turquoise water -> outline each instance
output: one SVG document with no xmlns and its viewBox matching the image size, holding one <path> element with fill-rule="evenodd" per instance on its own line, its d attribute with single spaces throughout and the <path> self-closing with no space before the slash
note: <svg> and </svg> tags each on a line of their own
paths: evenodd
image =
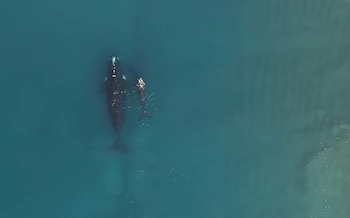
<svg viewBox="0 0 350 218">
<path fill-rule="evenodd" d="M 347 100 L 349 61 L 348 2 L 344 0 L 330 1 L 218 1 L 110 1 L 37 1 L 0 2 L 0 83 L 1 87 L 0 164 L 0 217 L 92 217 L 168 217 L 232 218 L 237 217 L 349 217 L 350 212 L 346 197 L 349 193 L 348 183 L 350 176 L 347 168 L 349 113 Z M 107 112 L 105 97 L 99 90 L 105 76 L 108 58 L 113 54 L 119 56 L 126 70 L 132 65 L 146 79 L 150 96 L 149 109 L 156 119 L 138 122 L 138 97 L 131 92 L 128 97 L 128 111 L 122 135 L 123 141 L 132 151 L 132 155 L 106 154 L 115 137 Z"/>
</svg>

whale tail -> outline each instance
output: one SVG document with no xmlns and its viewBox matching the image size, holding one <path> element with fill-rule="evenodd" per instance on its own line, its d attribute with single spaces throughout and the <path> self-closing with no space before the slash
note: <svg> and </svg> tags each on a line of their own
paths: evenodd
<svg viewBox="0 0 350 218">
<path fill-rule="evenodd" d="M 139 116 L 139 121 L 146 118 L 152 118 L 153 120 L 153 115 L 146 111 L 142 111 L 144 112 Z"/>
<path fill-rule="evenodd" d="M 114 142 L 113 146 L 110 147 L 110 152 L 117 153 L 115 152 L 122 153 L 130 153 L 130 152 L 129 148 L 124 145 L 121 141 L 120 139 L 117 139 L 115 143 Z"/>
</svg>

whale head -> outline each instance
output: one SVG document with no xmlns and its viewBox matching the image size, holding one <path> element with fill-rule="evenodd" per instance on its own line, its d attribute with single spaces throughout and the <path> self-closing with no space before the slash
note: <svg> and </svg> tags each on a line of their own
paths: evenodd
<svg viewBox="0 0 350 218">
<path fill-rule="evenodd" d="M 112 64 L 115 65 L 116 61 L 117 58 L 114 56 L 112 56 L 111 59 Z"/>
</svg>

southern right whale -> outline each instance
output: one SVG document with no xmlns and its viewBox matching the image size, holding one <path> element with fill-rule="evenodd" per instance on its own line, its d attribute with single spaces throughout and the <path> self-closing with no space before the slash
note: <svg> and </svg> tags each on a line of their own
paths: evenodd
<svg viewBox="0 0 350 218">
<path fill-rule="evenodd" d="M 132 67 L 132 70 L 137 79 L 135 80 L 137 81 L 135 85 L 138 91 L 139 96 L 141 105 L 140 107 L 142 111 L 142 112 L 139 117 L 139 120 L 141 120 L 145 118 L 153 118 L 153 115 L 146 110 L 146 107 L 148 98 L 146 90 L 146 83 L 142 77 L 138 74 L 136 70 Z"/>
<path fill-rule="evenodd" d="M 111 120 L 117 136 L 117 138 L 114 144 L 111 149 L 112 151 L 123 152 L 129 152 L 129 150 L 122 142 L 120 138 L 120 134 L 124 121 L 125 117 L 126 103 L 127 89 L 126 78 L 124 74 L 123 75 L 123 70 L 118 57 L 112 56 L 110 59 L 109 67 L 105 81 L 106 94 L 109 112 Z"/>
<path fill-rule="evenodd" d="M 146 88 L 146 84 L 142 77 L 139 77 L 137 80 L 137 82 L 136 87 L 137 87 L 140 98 L 141 104 L 142 113 L 139 117 L 139 120 L 149 117 L 149 118 L 153 118 L 153 115 L 149 113 L 146 109 L 147 99 Z"/>
</svg>

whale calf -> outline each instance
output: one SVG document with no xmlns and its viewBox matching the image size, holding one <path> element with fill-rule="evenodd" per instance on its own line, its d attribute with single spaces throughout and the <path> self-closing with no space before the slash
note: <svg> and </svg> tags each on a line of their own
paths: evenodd
<svg viewBox="0 0 350 218">
<path fill-rule="evenodd" d="M 139 117 L 139 120 L 149 117 L 147 118 L 153 118 L 153 115 L 148 112 L 147 113 L 146 107 L 147 103 L 147 99 L 146 84 L 142 77 L 139 77 L 137 80 L 136 87 L 137 87 L 140 98 L 141 104 L 142 113 Z"/>
</svg>

